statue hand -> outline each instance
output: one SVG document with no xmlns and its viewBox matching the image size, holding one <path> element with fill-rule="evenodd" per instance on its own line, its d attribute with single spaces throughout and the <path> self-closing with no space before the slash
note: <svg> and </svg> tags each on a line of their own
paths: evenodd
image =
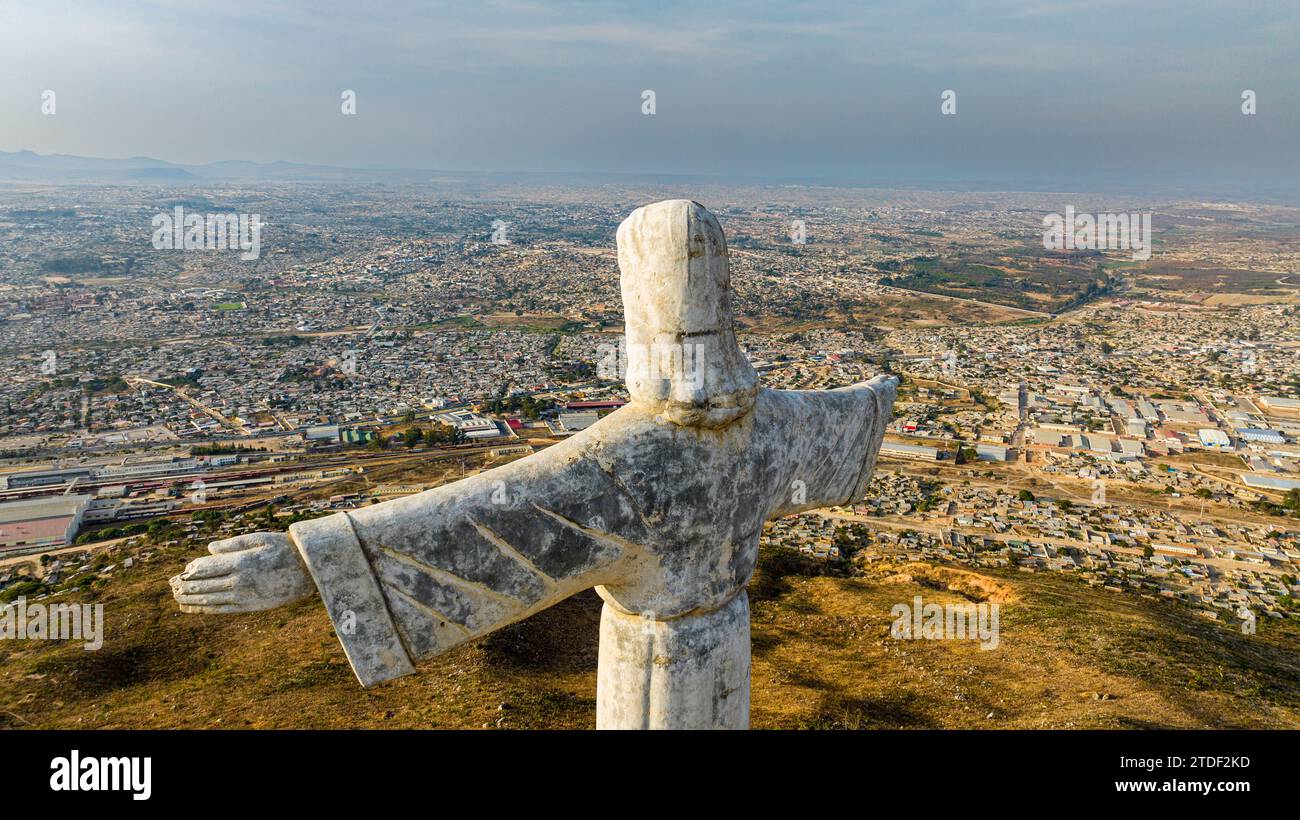
<svg viewBox="0 0 1300 820">
<path fill-rule="evenodd" d="M 181 610 L 188 613 L 234 613 L 266 610 L 307 598 L 315 592 L 314 585 L 289 536 L 279 532 L 258 532 L 213 542 L 208 546 L 212 555 L 198 558 L 188 564 L 184 572 L 170 579 L 171 588 Z"/>
</svg>

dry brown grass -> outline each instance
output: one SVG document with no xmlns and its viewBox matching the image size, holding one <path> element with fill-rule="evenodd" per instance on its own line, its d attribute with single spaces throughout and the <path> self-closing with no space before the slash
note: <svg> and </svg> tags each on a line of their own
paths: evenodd
<svg viewBox="0 0 1300 820">
<path fill-rule="evenodd" d="M 1096 590 L 1071 579 L 1044 574 L 980 573 L 921 565 L 889 568 L 878 579 L 835 577 L 808 561 L 767 553 L 751 587 L 753 607 L 753 723 L 756 728 L 1300 727 L 1300 641 L 1294 628 L 1262 623 L 1259 635 L 1249 637 L 1191 613 L 1177 604 Z M 593 725 L 599 599 L 587 592 L 520 624 L 422 665 L 420 673 L 367 691 L 357 685 L 320 605 L 310 601 L 273 612 L 227 617 L 184 615 L 175 610 L 165 581 L 188 557 L 179 555 L 135 568 L 89 597 L 105 604 L 107 639 L 98 653 L 56 642 L 0 642 L 0 727 L 337 728 L 585 728 Z M 984 652 L 975 642 L 902 641 L 889 638 L 890 608 L 916 595 L 939 604 L 985 598 L 1002 599 L 1000 647 Z"/>
</svg>

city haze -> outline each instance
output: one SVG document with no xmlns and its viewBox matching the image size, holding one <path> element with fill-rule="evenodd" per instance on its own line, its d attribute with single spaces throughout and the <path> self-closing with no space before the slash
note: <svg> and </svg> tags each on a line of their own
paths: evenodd
<svg viewBox="0 0 1300 820">
<path fill-rule="evenodd" d="M 1184 187 L 1267 193 L 1291 186 L 1300 169 L 1294 149 L 1300 114 L 1293 59 L 1300 47 L 1300 26 L 1285 2 L 1216 8 L 1207 3 L 810 3 L 791 10 L 776 4 L 497 2 L 477 5 L 398 3 L 378 9 L 326 2 L 308 11 L 283 3 L 145 3 L 131 6 L 95 2 L 29 4 L 0 11 L 0 150 L 106 157 L 148 156 L 186 165 L 231 160 L 452 170 L 715 175 L 731 177 L 852 179 L 899 183 L 949 182 L 996 188 Z M 357 116 L 339 113 L 344 90 L 356 92 Z M 955 91 L 956 116 L 941 115 L 941 93 Z M 57 115 L 42 115 L 42 92 L 57 93 Z M 1256 93 L 1258 114 L 1243 117 L 1241 94 Z M 655 91 L 655 115 L 641 113 L 645 90 Z"/>
</svg>

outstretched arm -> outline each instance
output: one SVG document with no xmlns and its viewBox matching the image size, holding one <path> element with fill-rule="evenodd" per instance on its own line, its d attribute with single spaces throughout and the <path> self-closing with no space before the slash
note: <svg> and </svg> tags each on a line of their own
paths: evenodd
<svg viewBox="0 0 1300 820">
<path fill-rule="evenodd" d="M 213 555 L 196 560 L 172 583 L 178 601 L 186 611 L 225 613 L 265 609 L 295 600 L 317 587 L 359 681 L 367 686 L 414 671 L 413 663 L 521 619 L 576 592 L 616 577 L 618 565 L 638 554 L 642 521 L 628 493 L 602 464 L 597 438 L 581 435 L 542 453 L 459 482 L 382 504 L 293 524 L 288 534 L 261 533 L 212 544 Z"/>
<path fill-rule="evenodd" d="M 774 507 L 769 517 L 777 517 L 806 510 L 850 503 L 863 497 L 870 479 L 886 427 L 891 419 L 897 381 L 894 376 L 878 376 L 867 382 L 829 391 L 768 391 L 764 417 L 774 436 L 784 443 L 778 462 L 770 468 L 778 484 L 774 491 Z"/>
</svg>

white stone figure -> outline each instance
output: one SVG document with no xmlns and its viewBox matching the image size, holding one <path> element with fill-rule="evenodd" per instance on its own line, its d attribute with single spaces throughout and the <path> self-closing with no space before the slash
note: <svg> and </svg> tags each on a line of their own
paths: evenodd
<svg viewBox="0 0 1300 820">
<path fill-rule="evenodd" d="M 684 199 L 640 207 L 620 225 L 617 236 L 628 346 L 630 403 L 562 443 L 482 474 L 411 496 L 295 524 L 286 533 L 256 533 L 216 542 L 171 582 L 177 601 L 185 612 L 222 613 L 264 610 L 320 593 L 358 680 L 367 687 L 416 671 L 414 664 L 526 617 L 593 586 L 605 602 L 600 624 L 597 728 L 748 728 L 751 647 L 746 586 L 754 569 L 763 522 L 776 516 L 858 500 L 864 493 L 891 412 L 896 383 L 892 376 L 830 391 L 783 391 L 764 389 L 733 336 L 727 248 L 719 222 L 704 207 Z M 681 372 L 653 365 L 664 357 L 635 352 L 695 345 Z"/>
</svg>

